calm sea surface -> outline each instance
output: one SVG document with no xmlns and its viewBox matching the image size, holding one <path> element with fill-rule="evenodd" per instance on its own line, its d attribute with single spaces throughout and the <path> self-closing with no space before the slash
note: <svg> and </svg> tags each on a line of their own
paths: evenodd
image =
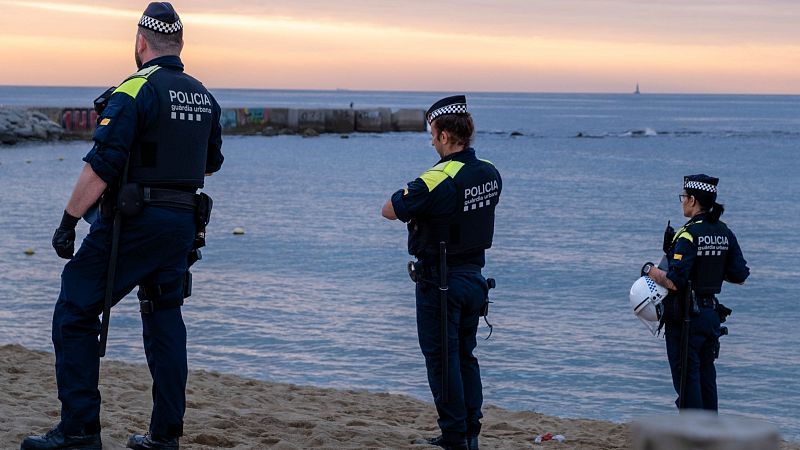
<svg viewBox="0 0 800 450">
<path fill-rule="evenodd" d="M 498 279 L 490 319 L 496 327 L 491 339 L 478 344 L 487 403 L 563 416 L 625 421 L 645 414 L 674 412 L 674 396 L 662 338 L 653 338 L 631 313 L 627 294 L 643 262 L 660 258 L 661 233 L 667 221 L 683 224 L 678 195 L 683 174 L 705 172 L 721 178 L 719 201 L 728 207 L 723 218 L 736 233 L 753 273 L 745 286 L 725 285 L 720 299 L 734 310 L 718 363 L 721 412 L 765 419 L 777 425 L 787 439 L 800 440 L 800 343 L 797 281 L 800 276 L 800 208 L 800 97 L 770 96 L 472 94 L 469 99 L 479 130 L 475 144 L 480 156 L 493 161 L 504 176 L 504 192 L 497 210 L 495 247 L 488 252 L 485 274 Z M 215 207 L 203 260 L 195 266 L 195 292 L 183 309 L 188 327 L 190 366 L 274 381 L 405 393 L 429 401 L 424 365 L 416 340 L 413 287 L 406 274 L 405 227 L 380 218 L 380 208 L 388 196 L 438 160 L 425 133 L 404 134 L 302 137 L 225 137 L 223 170 L 206 181 Z M 51 350 L 50 323 L 63 263 L 50 248 L 50 239 L 90 145 L 85 142 L 19 145 L 0 149 L 0 343 L 18 343 L 34 349 Z M 416 93 L 216 90 L 222 106 L 354 106 L 428 107 L 440 94 Z M 144 363 L 137 303 L 132 294 L 113 310 L 108 358 Z M 88 104 L 102 89 L 0 87 L 0 105 L 75 106 Z M 242 237 L 230 233 L 238 225 L 247 231 Z"/>
</svg>

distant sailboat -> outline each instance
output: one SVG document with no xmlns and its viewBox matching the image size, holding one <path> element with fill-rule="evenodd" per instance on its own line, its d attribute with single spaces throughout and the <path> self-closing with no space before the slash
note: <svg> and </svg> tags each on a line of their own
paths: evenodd
<svg viewBox="0 0 800 450">
<path fill-rule="evenodd" d="M 638 82 L 636 84 L 636 88 L 634 92 L 635 95 L 639 95 L 641 93 L 640 90 Z"/>
</svg>

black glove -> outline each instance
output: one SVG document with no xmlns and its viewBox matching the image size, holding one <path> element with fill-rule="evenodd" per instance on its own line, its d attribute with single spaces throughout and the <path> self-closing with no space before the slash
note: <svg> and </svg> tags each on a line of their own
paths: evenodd
<svg viewBox="0 0 800 450">
<path fill-rule="evenodd" d="M 668 221 L 668 224 L 664 232 L 663 243 L 663 251 L 666 255 L 668 253 L 672 245 L 673 240 L 675 235 L 675 229 L 670 225 L 670 221 Z"/>
<path fill-rule="evenodd" d="M 72 259 L 74 252 L 75 228 L 79 220 L 79 218 L 74 217 L 65 211 L 61 223 L 54 233 L 52 240 L 52 245 L 59 257 L 66 259 Z"/>
<path fill-rule="evenodd" d="M 642 267 L 640 271 L 640 276 L 644 276 L 648 274 L 647 273 L 645 270 L 648 266 L 652 268 L 653 267 L 655 267 L 655 264 L 651 262 L 646 262 Z"/>
</svg>

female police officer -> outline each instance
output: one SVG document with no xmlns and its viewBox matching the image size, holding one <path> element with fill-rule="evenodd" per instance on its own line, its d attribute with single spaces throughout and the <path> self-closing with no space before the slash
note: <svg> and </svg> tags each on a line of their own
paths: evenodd
<svg viewBox="0 0 800 450">
<path fill-rule="evenodd" d="M 428 440 L 430 444 L 449 450 L 477 450 L 481 425 L 482 387 L 478 362 L 473 353 L 476 343 L 476 332 L 489 287 L 481 272 L 485 262 L 485 250 L 492 246 L 495 211 L 502 187 L 501 175 L 490 162 L 478 159 L 470 145 L 474 129 L 473 117 L 468 113 L 465 95 L 446 97 L 436 103 L 427 111 L 427 120 L 431 127 L 432 145 L 441 159 L 437 164 L 391 196 L 382 209 L 384 218 L 407 222 L 409 232 L 408 249 L 417 259 L 415 275 L 417 308 L 417 324 L 420 347 L 425 358 L 429 384 L 437 408 L 442 435 Z M 446 254 L 440 248 L 442 241 L 446 246 Z"/>
<path fill-rule="evenodd" d="M 724 211 L 723 205 L 716 203 L 718 179 L 704 174 L 684 176 L 683 192 L 679 194 L 684 216 L 691 219 L 665 244 L 668 271 L 663 271 L 649 263 L 641 271 L 669 290 L 670 294 L 665 301 L 664 317 L 666 345 L 674 386 L 679 397 L 676 403 L 680 408 L 703 409 L 717 411 L 718 407 L 715 368 L 714 363 L 719 351 L 720 322 L 729 311 L 720 305 L 715 295 L 720 292 L 723 281 L 743 284 L 750 273 L 734 233 L 719 219 Z M 688 346 L 685 342 L 687 354 L 682 358 L 682 320 L 684 316 L 684 297 L 688 282 L 691 282 L 692 298 L 689 308 Z M 681 361 L 687 361 L 684 384 L 684 398 L 681 398 Z"/>
</svg>

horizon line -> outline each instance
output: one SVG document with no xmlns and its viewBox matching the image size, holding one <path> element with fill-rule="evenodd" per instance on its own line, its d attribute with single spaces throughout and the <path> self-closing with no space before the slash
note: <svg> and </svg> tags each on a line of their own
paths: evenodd
<svg viewBox="0 0 800 450">
<path fill-rule="evenodd" d="M 695 91 L 677 92 L 644 91 L 637 94 L 632 91 L 519 91 L 487 90 L 466 90 L 462 89 L 446 90 L 384 89 L 363 89 L 341 88 L 326 89 L 320 88 L 284 88 L 248 87 L 209 86 L 210 91 L 217 89 L 247 91 L 245 90 L 291 92 L 355 92 L 378 93 L 405 93 L 438 94 L 456 92 L 460 92 L 472 94 L 514 94 L 537 95 L 541 94 L 558 95 L 568 95 L 572 94 L 589 95 L 688 95 L 727 96 L 776 96 L 789 97 L 800 96 L 800 93 L 772 93 L 750 92 L 699 92 Z M 2 88 L 89 88 L 108 89 L 104 86 L 76 85 L 4 84 L 0 84 Z"/>
</svg>

